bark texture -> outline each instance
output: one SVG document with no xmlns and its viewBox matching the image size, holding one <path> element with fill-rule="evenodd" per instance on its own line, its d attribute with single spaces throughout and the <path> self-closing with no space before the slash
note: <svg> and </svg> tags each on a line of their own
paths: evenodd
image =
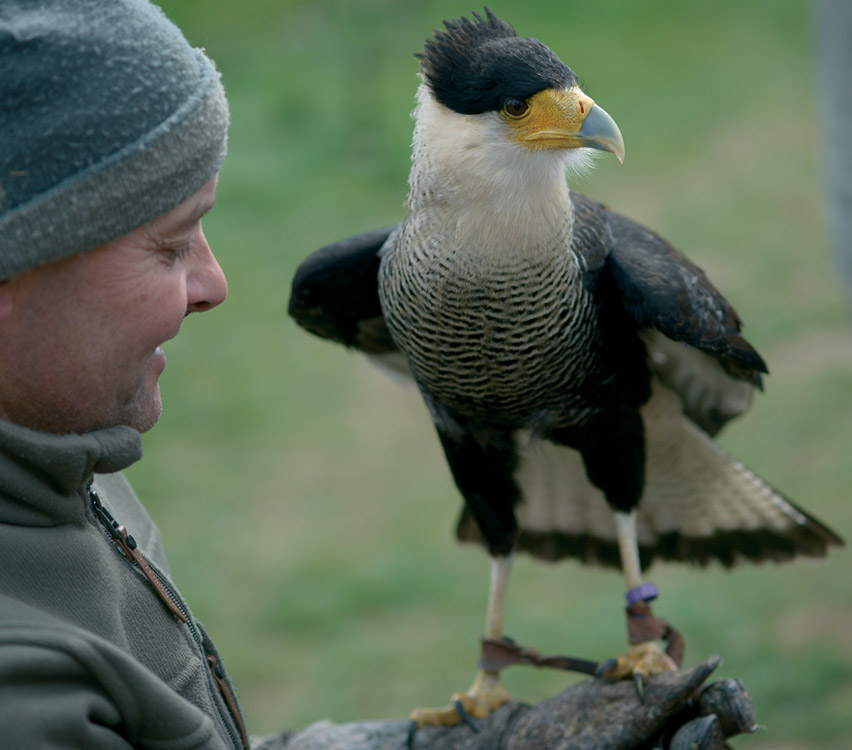
<svg viewBox="0 0 852 750">
<path fill-rule="evenodd" d="M 449 728 L 424 727 L 415 733 L 411 744 L 414 750 L 651 750 L 724 750 L 728 738 L 744 732 L 753 732 L 757 727 L 750 698 L 741 681 L 734 679 L 724 679 L 705 686 L 706 680 L 722 661 L 715 657 L 689 670 L 656 675 L 648 680 L 640 698 L 634 684 L 628 681 L 608 682 L 602 679 L 591 679 L 572 686 L 559 695 L 533 706 L 511 701 L 487 719 L 474 721 L 476 731 L 464 724 Z M 255 744 L 256 750 L 404 750 L 408 745 L 409 722 L 404 720 L 334 723 L 325 721 L 316 723 L 302 730 L 268 738 Z"/>
</svg>

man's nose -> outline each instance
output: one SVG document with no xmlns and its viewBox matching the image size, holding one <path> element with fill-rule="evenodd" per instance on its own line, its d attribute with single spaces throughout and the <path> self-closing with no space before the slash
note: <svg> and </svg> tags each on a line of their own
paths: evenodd
<svg viewBox="0 0 852 750">
<path fill-rule="evenodd" d="M 226 277 L 214 255 L 200 227 L 192 253 L 191 266 L 187 280 L 187 312 L 204 312 L 217 306 L 226 299 L 228 289 Z"/>
</svg>

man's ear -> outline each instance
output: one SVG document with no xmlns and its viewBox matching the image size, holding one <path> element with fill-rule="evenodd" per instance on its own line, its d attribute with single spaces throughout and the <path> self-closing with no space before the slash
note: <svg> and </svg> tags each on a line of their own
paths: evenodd
<svg viewBox="0 0 852 750">
<path fill-rule="evenodd" d="M 0 322 L 10 315 L 12 310 L 12 298 L 11 285 L 8 279 L 2 279 L 0 282 Z"/>
</svg>

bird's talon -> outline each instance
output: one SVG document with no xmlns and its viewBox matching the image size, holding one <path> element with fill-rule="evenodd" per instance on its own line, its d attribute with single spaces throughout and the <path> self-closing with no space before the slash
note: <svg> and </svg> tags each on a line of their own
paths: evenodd
<svg viewBox="0 0 852 750">
<path fill-rule="evenodd" d="M 599 663 L 594 673 L 595 678 L 611 677 L 609 673 L 618 668 L 618 658 L 609 658 Z"/>
<path fill-rule="evenodd" d="M 416 720 L 412 719 L 409 722 L 406 738 L 406 750 L 414 750 L 414 739 L 417 732 L 420 726 Z"/>
<path fill-rule="evenodd" d="M 476 734 L 480 731 L 467 711 L 461 699 L 457 699 L 453 701 L 453 705 L 458 713 L 461 720 L 466 725 Z"/>
<path fill-rule="evenodd" d="M 625 655 L 603 661 L 597 666 L 596 676 L 611 680 L 632 679 L 637 685 L 637 693 L 641 699 L 645 680 L 649 675 L 671 671 L 677 671 L 677 665 L 660 647 L 654 640 L 631 645 Z"/>
<path fill-rule="evenodd" d="M 637 671 L 633 673 L 633 680 L 637 696 L 640 702 L 640 703 L 644 703 L 644 678 L 641 672 Z"/>
</svg>

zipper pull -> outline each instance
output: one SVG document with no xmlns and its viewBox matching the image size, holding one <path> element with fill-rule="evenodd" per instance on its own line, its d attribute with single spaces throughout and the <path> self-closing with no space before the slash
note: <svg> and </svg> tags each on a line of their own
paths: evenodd
<svg viewBox="0 0 852 750">
<path fill-rule="evenodd" d="M 176 617 L 183 623 L 187 624 L 187 619 L 163 585 L 143 555 L 137 551 L 137 544 L 134 538 L 129 534 L 123 525 L 117 525 L 116 530 L 118 537 L 117 541 L 125 555 L 139 567 L 143 574 L 153 586 L 161 599 L 172 613 Z"/>
<path fill-rule="evenodd" d="M 146 578 L 154 588 L 159 597 L 176 618 L 185 624 L 189 621 L 162 583 L 145 558 L 137 549 L 137 543 L 124 526 L 119 524 L 102 504 L 97 493 L 90 484 L 87 489 L 91 504 L 96 515 L 107 530 L 128 560 L 137 565 Z"/>
</svg>

